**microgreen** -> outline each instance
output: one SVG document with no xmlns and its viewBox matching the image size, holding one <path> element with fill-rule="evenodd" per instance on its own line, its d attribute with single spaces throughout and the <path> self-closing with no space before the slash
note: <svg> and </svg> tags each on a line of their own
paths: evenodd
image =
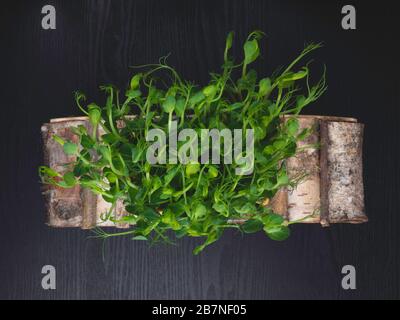
<svg viewBox="0 0 400 320">
<path fill-rule="evenodd" d="M 63 146 L 65 154 L 76 156 L 76 161 L 70 164 L 70 171 L 62 175 L 47 167 L 41 165 L 39 172 L 43 182 L 65 188 L 79 185 L 101 196 L 115 208 L 117 201 L 122 201 L 128 214 L 117 222 L 111 213 L 105 217 L 116 222 L 134 223 L 130 230 L 117 233 L 109 233 L 99 228 L 95 229 L 97 236 L 104 239 L 114 236 L 128 236 L 135 240 L 160 241 L 170 243 L 176 238 L 187 236 L 204 238 L 204 243 L 194 250 L 195 255 L 208 245 L 218 240 L 227 228 L 239 229 L 245 233 L 263 232 L 272 240 L 285 240 L 289 235 L 288 223 L 270 208 L 262 205 L 263 200 L 272 198 L 280 188 L 293 185 L 287 174 L 284 160 L 295 155 L 297 150 L 296 143 L 306 138 L 312 129 L 300 131 L 297 116 L 304 107 L 318 99 L 326 89 L 325 74 L 314 86 L 310 82 L 310 71 L 307 62 L 300 64 L 304 57 L 322 45 L 310 44 L 282 71 L 267 77 L 258 78 L 256 71 L 248 68 L 260 56 L 260 42 L 263 32 L 255 31 L 249 35 L 243 46 L 243 60 L 236 65 L 228 53 L 233 44 L 233 32 L 227 36 L 221 73 L 212 73 L 209 83 L 203 86 L 197 86 L 183 79 L 163 58 L 156 64 L 142 66 L 143 71 L 133 76 L 124 95 L 111 85 L 101 87 L 107 96 L 103 107 L 91 102 L 85 107 L 86 96 L 78 92 L 75 97 L 78 106 L 88 117 L 93 130 L 88 133 L 85 127 L 74 128 L 74 132 L 79 138 L 78 142 L 66 141 L 56 135 L 52 138 Z M 254 169 L 251 175 L 245 176 L 235 175 L 235 166 L 230 164 L 170 163 L 151 165 L 146 160 L 146 152 L 150 144 L 145 138 L 149 129 L 169 130 L 174 119 L 178 120 L 178 129 L 191 128 L 197 130 L 204 128 L 254 129 Z M 293 115 L 289 121 L 281 121 L 280 117 L 287 114 Z M 99 137 L 97 127 L 104 132 Z M 244 221 L 242 225 L 233 221 Z"/>
</svg>

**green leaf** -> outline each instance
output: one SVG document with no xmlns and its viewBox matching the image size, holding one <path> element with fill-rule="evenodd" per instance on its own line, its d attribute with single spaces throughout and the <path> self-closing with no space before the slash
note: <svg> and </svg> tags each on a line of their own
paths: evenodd
<svg viewBox="0 0 400 320">
<path fill-rule="evenodd" d="M 173 195 L 175 191 L 173 188 L 167 186 L 162 189 L 162 195 L 166 197 L 161 197 L 167 199 Z"/>
<path fill-rule="evenodd" d="M 287 144 L 287 140 L 285 138 L 282 138 L 278 139 L 273 142 L 273 146 L 275 150 L 279 150 L 284 149 Z"/>
<path fill-rule="evenodd" d="M 151 193 L 152 193 L 157 190 L 162 186 L 162 182 L 159 176 L 156 176 L 152 178 L 151 183 Z"/>
<path fill-rule="evenodd" d="M 287 121 L 286 128 L 287 126 L 287 131 L 289 135 L 294 136 L 296 135 L 299 128 L 299 123 L 297 119 L 295 118 L 289 118 Z"/>
<path fill-rule="evenodd" d="M 63 149 L 65 153 L 65 154 L 70 155 L 76 155 L 78 152 L 78 145 L 75 144 L 71 142 L 67 142 L 63 144 Z"/>
<path fill-rule="evenodd" d="M 133 215 L 127 215 L 123 216 L 120 220 L 122 222 L 124 222 L 130 224 L 136 224 L 139 218 L 137 217 L 139 216 Z"/>
<path fill-rule="evenodd" d="M 131 150 L 131 157 L 132 163 L 136 163 L 140 160 L 142 155 L 144 151 L 144 149 L 139 146 L 133 146 Z"/>
<path fill-rule="evenodd" d="M 207 209 L 202 203 L 198 203 L 196 204 L 195 204 L 193 209 L 192 211 L 192 215 L 193 219 L 198 219 L 204 217 L 207 213 Z"/>
<path fill-rule="evenodd" d="M 257 141 L 261 140 L 265 138 L 267 131 L 266 133 L 266 128 L 263 126 L 258 126 L 254 125 L 253 127 L 254 133 L 254 137 L 256 141 Z"/>
<path fill-rule="evenodd" d="M 145 207 L 141 214 L 146 220 L 150 222 L 150 223 L 155 222 L 160 220 L 160 216 L 154 209 L 149 207 Z"/>
<path fill-rule="evenodd" d="M 214 203 L 212 208 L 219 213 L 226 217 L 229 216 L 229 209 L 227 205 L 225 203 L 221 202 L 218 202 Z"/>
<path fill-rule="evenodd" d="M 168 225 L 172 228 L 172 230 L 176 231 L 182 228 L 181 227 L 181 226 L 177 220 L 175 215 L 172 211 L 167 209 L 167 210 L 163 212 L 161 219 L 162 222 Z"/>
<path fill-rule="evenodd" d="M 108 134 L 104 134 L 101 136 L 101 140 L 108 144 L 110 144 L 110 145 L 115 143 L 119 141 L 119 138 L 112 133 L 106 133 Z"/>
<path fill-rule="evenodd" d="M 185 171 L 187 176 L 190 176 L 196 174 L 200 169 L 200 164 L 198 163 L 190 163 L 186 165 Z"/>
<path fill-rule="evenodd" d="M 130 85 L 130 89 L 133 90 L 137 89 L 139 85 L 140 81 L 142 77 L 142 74 L 140 73 L 135 75 L 131 78 Z"/>
<path fill-rule="evenodd" d="M 181 116 L 184 112 L 185 107 L 185 103 L 186 103 L 184 98 L 178 98 L 178 99 L 175 106 L 175 111 L 177 115 L 177 116 Z"/>
<path fill-rule="evenodd" d="M 307 67 L 303 67 L 300 71 L 297 72 L 292 74 L 291 79 L 292 80 L 294 81 L 299 80 L 304 78 L 308 75 L 309 71 Z"/>
<path fill-rule="evenodd" d="M 51 178 L 58 177 L 62 176 L 59 173 L 52 169 L 46 166 L 40 166 L 39 169 L 39 176 L 43 178 L 45 178 L 49 177 Z"/>
<path fill-rule="evenodd" d="M 263 224 L 260 220 L 254 219 L 250 219 L 252 220 L 247 220 L 242 226 L 242 230 L 246 233 L 254 233 L 259 231 L 263 229 L 264 225 Z"/>
<path fill-rule="evenodd" d="M 137 235 L 137 236 L 132 237 L 132 240 L 146 241 L 148 240 L 145 236 L 141 235 Z"/>
<path fill-rule="evenodd" d="M 73 169 L 73 172 L 76 178 L 77 177 L 82 176 L 86 174 L 90 171 L 90 165 L 85 164 L 81 161 L 78 161 Z"/>
<path fill-rule="evenodd" d="M 184 213 L 186 209 L 184 203 L 181 201 L 177 201 L 179 202 L 175 202 L 168 205 L 168 209 L 172 211 L 175 215 L 176 216 L 178 216 Z"/>
<path fill-rule="evenodd" d="M 131 89 L 126 91 L 126 96 L 131 99 L 133 99 L 141 96 L 141 91 L 137 89 L 135 90 L 134 90 Z"/>
<path fill-rule="evenodd" d="M 288 175 L 287 175 L 285 170 L 281 170 L 278 172 L 277 179 L 277 183 L 276 188 L 287 185 L 289 183 L 289 179 Z"/>
<path fill-rule="evenodd" d="M 192 106 L 201 102 L 205 99 L 205 96 L 202 91 L 200 91 L 198 92 L 189 99 L 189 104 L 192 105 Z"/>
<path fill-rule="evenodd" d="M 288 227 L 286 226 L 265 226 L 264 229 L 269 238 L 275 241 L 281 241 L 286 240 L 289 236 L 290 235 L 290 231 Z"/>
<path fill-rule="evenodd" d="M 279 78 L 278 82 L 278 86 L 281 88 L 286 88 L 291 86 L 296 81 L 305 78 L 308 74 L 308 70 L 305 66 L 301 71 L 295 73 L 293 72 L 288 72 L 284 74 Z"/>
<path fill-rule="evenodd" d="M 300 111 L 304 105 L 306 101 L 306 97 L 302 95 L 301 95 L 296 98 L 296 108 Z"/>
<path fill-rule="evenodd" d="M 264 96 L 270 93 L 271 89 L 272 89 L 271 82 L 270 78 L 264 78 L 260 80 L 259 85 L 259 94 L 260 96 Z"/>
<path fill-rule="evenodd" d="M 216 178 L 218 175 L 218 169 L 214 166 L 210 166 L 208 169 L 208 170 L 207 174 L 210 179 Z"/>
<path fill-rule="evenodd" d="M 226 111 L 230 112 L 233 111 L 234 111 L 243 107 L 243 103 L 241 102 L 238 102 L 234 103 L 226 107 Z"/>
<path fill-rule="evenodd" d="M 97 126 L 100 121 L 101 117 L 101 111 L 99 107 L 95 104 L 94 105 L 93 103 L 88 105 L 88 114 L 90 123 L 94 126 Z"/>
<path fill-rule="evenodd" d="M 110 183 L 115 183 L 118 179 L 118 178 L 111 170 L 109 173 L 108 171 L 105 175 L 107 179 Z"/>
<path fill-rule="evenodd" d="M 111 153 L 110 149 L 106 146 L 100 146 L 98 152 L 99 150 L 99 152 L 102 156 L 103 158 L 109 162 L 111 162 Z"/>
<path fill-rule="evenodd" d="M 169 113 L 173 112 L 175 108 L 176 100 L 174 96 L 168 96 L 165 100 L 163 104 L 162 103 L 162 107 L 164 111 L 164 112 Z"/>
<path fill-rule="evenodd" d="M 272 145 L 268 145 L 264 147 L 263 152 L 264 153 L 267 155 L 272 155 L 275 151 L 276 150 L 274 146 Z"/>
<path fill-rule="evenodd" d="M 244 204 L 239 204 L 234 206 L 235 211 L 239 213 L 240 214 L 249 214 L 257 212 L 257 210 L 254 204 L 250 203 L 246 203 Z"/>
<path fill-rule="evenodd" d="M 266 227 L 279 226 L 284 222 L 284 218 L 280 215 L 272 213 L 266 214 L 268 215 L 263 216 L 262 221 Z"/>
<path fill-rule="evenodd" d="M 63 180 L 68 187 L 73 187 L 77 182 L 73 173 L 74 172 L 68 172 L 64 174 L 63 179 Z"/>
<path fill-rule="evenodd" d="M 258 41 L 255 39 L 251 40 L 249 40 L 245 42 L 244 47 L 244 52 L 245 56 L 244 63 L 247 65 L 256 60 L 259 54 L 259 50 Z"/>
<path fill-rule="evenodd" d="M 233 32 L 229 32 L 227 37 L 226 40 L 224 55 L 224 58 L 225 64 L 228 60 L 228 52 L 231 47 L 232 47 L 233 39 Z"/>
<path fill-rule="evenodd" d="M 212 99 L 215 95 L 217 91 L 217 90 L 216 86 L 212 85 L 210 85 L 206 87 L 203 90 L 203 94 L 208 98 Z"/>
<path fill-rule="evenodd" d="M 75 135 L 80 136 L 84 134 L 87 134 L 87 130 L 85 126 L 81 125 L 76 126 L 78 127 L 71 127 L 69 128 Z"/>
<path fill-rule="evenodd" d="M 81 140 L 81 144 L 84 148 L 89 149 L 90 149 L 94 146 L 95 142 L 92 138 L 87 135 L 82 135 Z"/>
</svg>

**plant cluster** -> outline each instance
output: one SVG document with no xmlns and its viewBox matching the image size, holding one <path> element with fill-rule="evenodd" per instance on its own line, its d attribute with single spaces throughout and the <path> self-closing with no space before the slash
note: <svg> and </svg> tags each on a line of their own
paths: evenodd
<svg viewBox="0 0 400 320">
<path fill-rule="evenodd" d="M 68 164 L 69 171 L 63 175 L 43 165 L 38 169 L 43 183 L 69 188 L 78 185 L 100 195 L 112 205 L 110 211 L 104 214 L 104 219 L 135 224 L 132 228 L 124 232 L 109 233 L 100 228 L 96 230 L 98 236 L 104 238 L 121 235 L 125 235 L 138 240 L 163 241 L 171 243 L 184 236 L 204 237 L 204 243 L 194 249 L 195 255 L 222 236 L 224 229 L 234 228 L 249 234 L 263 230 L 272 240 L 283 240 L 289 236 L 288 222 L 265 205 L 281 187 L 294 186 L 296 182 L 288 178 L 284 160 L 296 154 L 296 143 L 310 135 L 311 127 L 300 131 L 297 116 L 304 107 L 318 99 L 325 90 L 325 75 L 314 85 L 310 85 L 308 63 L 299 64 L 310 52 L 320 47 L 320 43 L 307 45 L 297 58 L 285 68 L 269 77 L 258 78 L 256 71 L 248 67 L 260 56 L 259 42 L 263 34 L 257 30 L 249 35 L 243 46 L 244 59 L 236 64 L 229 54 L 233 39 L 233 32 L 227 36 L 221 73 L 211 73 L 209 83 L 201 87 L 183 79 L 163 58 L 156 64 L 142 66 L 143 71 L 133 76 L 123 96 L 112 84 L 100 87 L 107 94 L 104 107 L 92 102 L 83 107 L 86 97 L 81 93 L 76 94 L 77 105 L 89 119 L 92 131 L 83 126 L 71 128 L 79 138 L 79 144 L 54 136 L 55 140 L 62 145 L 65 153 L 77 157 L 75 162 Z M 149 129 L 158 128 L 167 132 L 173 120 L 178 121 L 178 129 L 191 128 L 197 131 L 203 129 L 254 129 L 254 169 L 252 175 L 235 175 L 235 164 L 168 163 L 151 165 L 146 160 L 146 151 L 149 145 L 145 138 Z M 122 201 L 128 214 L 117 221 L 113 214 L 117 201 Z M 281 121 L 282 115 L 293 115 L 286 121 Z M 99 135 L 99 126 L 105 134 Z"/>
</svg>

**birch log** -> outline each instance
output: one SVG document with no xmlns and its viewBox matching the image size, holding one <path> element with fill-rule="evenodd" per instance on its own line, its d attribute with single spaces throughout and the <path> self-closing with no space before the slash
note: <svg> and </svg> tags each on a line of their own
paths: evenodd
<svg viewBox="0 0 400 320">
<path fill-rule="evenodd" d="M 79 227 L 82 223 L 82 214 L 87 208 L 86 203 L 89 203 L 86 193 L 81 194 L 81 189 L 78 185 L 69 189 L 65 189 L 52 186 L 44 186 L 44 193 L 48 209 L 47 214 L 47 224 L 54 227 Z M 44 146 L 44 160 L 47 165 L 61 174 L 63 174 L 68 171 L 68 164 L 74 161 L 76 157 L 68 156 L 63 152 L 63 148 L 52 138 L 55 134 L 63 138 L 76 142 L 78 137 L 73 134 L 70 128 L 80 125 L 86 126 L 87 121 L 79 118 L 75 118 L 70 120 L 57 122 L 43 125 L 41 129 Z"/>
<path fill-rule="evenodd" d="M 359 223 L 366 222 L 367 218 L 364 212 L 364 197 L 363 186 L 362 161 L 363 124 L 357 123 L 335 122 L 321 122 L 321 142 L 322 146 L 321 169 L 321 181 L 323 184 L 321 207 L 321 224 L 326 225 L 330 223 L 346 222 L 351 223 Z"/>
<path fill-rule="evenodd" d="M 130 227 L 125 223 L 115 223 L 109 220 L 103 221 L 104 214 L 109 211 L 111 204 L 105 201 L 102 196 L 93 194 L 90 190 L 77 186 L 68 189 L 45 185 L 43 193 L 45 197 L 47 209 L 47 224 L 54 227 L 80 227 L 83 229 L 90 229 L 96 226 L 124 228 Z M 44 124 L 41 128 L 44 147 L 44 156 L 45 164 L 51 168 L 62 174 L 70 170 L 69 164 L 77 159 L 75 156 L 68 156 L 63 152 L 63 148 L 52 138 L 55 134 L 66 140 L 74 142 L 78 142 L 78 137 L 72 132 L 70 128 L 82 125 L 86 127 L 90 133 L 91 128 L 87 117 L 74 117 L 72 118 L 62 118 L 52 119 L 50 123 Z M 117 201 L 114 213 L 114 217 L 117 221 L 126 214 L 122 201 Z M 99 129 L 97 134 L 101 136 L 104 132 Z"/>
<path fill-rule="evenodd" d="M 289 221 L 297 221 L 302 219 L 301 223 L 320 223 L 324 226 L 329 226 L 330 223 L 360 223 L 368 221 L 364 211 L 364 195 L 362 171 L 362 157 L 363 125 L 353 118 L 348 118 L 325 116 L 299 116 L 299 131 L 305 128 L 313 128 L 313 132 L 307 139 L 299 142 L 297 146 L 300 150 L 295 157 L 289 158 L 286 162 L 287 171 L 290 178 L 295 180 L 303 175 L 305 175 L 294 188 L 280 190 L 272 200 L 270 205 L 275 212 L 282 215 Z M 320 144 L 319 148 L 306 146 Z M 287 212 L 283 209 L 287 203 Z"/>
<path fill-rule="evenodd" d="M 281 214 L 287 221 L 295 221 L 300 220 L 305 223 L 321 223 L 324 227 L 332 223 L 362 223 L 368 220 L 364 212 L 364 195 L 362 171 L 362 157 L 363 125 L 353 118 L 318 116 L 299 116 L 299 131 L 305 128 L 313 128 L 312 134 L 305 140 L 298 143 L 299 153 L 285 162 L 290 179 L 301 179 L 295 188 L 282 188 L 268 204 L 276 213 Z M 67 189 L 50 186 L 44 186 L 44 192 L 47 208 L 47 224 L 54 227 L 80 227 L 84 229 L 89 229 L 98 226 L 125 228 L 130 226 L 126 223 L 115 223 L 109 220 L 103 222 L 102 215 L 110 209 L 110 203 L 106 202 L 101 196 L 95 195 L 89 190 L 78 187 Z M 87 117 L 74 117 L 53 119 L 41 128 L 43 137 L 45 162 L 48 166 L 62 174 L 70 170 L 70 162 L 76 161 L 74 157 L 65 155 L 61 146 L 53 140 L 52 135 L 56 134 L 65 139 L 77 142 L 78 138 L 69 128 L 82 125 L 91 130 Z M 126 214 L 123 203 L 118 200 L 114 212 L 114 217 L 117 221 Z M 99 137 L 104 133 L 100 128 L 97 133 Z M 117 123 L 118 127 L 123 127 L 124 123 Z M 286 121 L 287 117 L 283 117 L 281 121 Z"/>
<path fill-rule="evenodd" d="M 312 223 L 319 222 L 320 196 L 320 182 L 319 151 L 317 146 L 319 141 L 319 132 L 318 128 L 319 120 L 316 118 L 306 117 L 298 118 L 299 122 L 299 133 L 304 129 L 311 128 L 312 132 L 305 140 L 299 141 L 297 147 L 299 151 L 294 157 L 287 159 L 286 164 L 289 179 L 294 181 L 299 180 L 298 185 L 294 188 L 288 189 L 287 193 L 288 213 L 287 213 L 289 221 L 304 220 L 302 221 Z"/>
</svg>

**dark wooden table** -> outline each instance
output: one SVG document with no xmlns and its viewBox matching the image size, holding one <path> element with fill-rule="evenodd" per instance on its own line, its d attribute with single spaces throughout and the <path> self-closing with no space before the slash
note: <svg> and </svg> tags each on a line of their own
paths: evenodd
<svg viewBox="0 0 400 320">
<path fill-rule="evenodd" d="M 0 93 L 1 116 L 0 153 L 1 164 L 0 223 L 0 299 L 15 299 L 263 299 L 294 298 L 311 299 L 400 298 L 400 195 L 399 191 L 400 175 L 400 79 L 398 35 L 398 12 L 390 0 L 369 4 L 365 1 L 352 1 L 357 10 L 357 30 L 342 30 L 341 23 L 343 2 L 337 1 L 99 1 L 50 1 L 56 8 L 56 30 L 43 30 L 41 26 L 41 9 L 48 1 L 10 1 L 3 2 L 0 14 Z M 235 232 L 226 232 L 221 240 L 199 256 L 193 256 L 191 252 L 198 240 L 184 239 L 176 247 L 164 246 L 149 247 L 146 243 L 121 238 L 107 241 L 103 263 L 102 241 L 86 239 L 91 233 L 79 230 L 52 229 L 44 225 L 44 206 L 36 167 L 42 163 L 40 125 L 53 117 L 62 117 L 80 114 L 73 101 L 73 91 L 79 89 L 87 93 L 89 100 L 101 101 L 98 85 L 111 82 L 124 89 L 132 73 L 128 66 L 154 62 L 171 51 L 169 61 L 188 79 L 204 84 L 210 71 L 218 71 L 222 61 L 224 41 L 227 32 L 235 29 L 237 41 L 233 54 L 241 56 L 240 44 L 253 29 L 263 30 L 267 35 L 262 47 L 263 57 L 255 66 L 260 74 L 269 74 L 274 68 L 286 64 L 308 41 L 323 41 L 326 46 L 315 55 L 315 70 L 320 72 L 321 62 L 327 65 L 328 92 L 306 113 L 356 117 L 366 124 L 364 151 L 366 206 L 370 222 L 362 225 L 336 225 L 324 230 L 319 225 L 298 225 L 293 227 L 290 239 L 282 243 L 272 242 L 262 234 L 243 236 Z M 44 291 L 41 287 L 41 267 L 46 264 L 55 265 L 57 273 L 57 289 Z M 341 267 L 348 264 L 354 265 L 357 272 L 357 289 L 345 291 L 341 287 Z"/>
</svg>

